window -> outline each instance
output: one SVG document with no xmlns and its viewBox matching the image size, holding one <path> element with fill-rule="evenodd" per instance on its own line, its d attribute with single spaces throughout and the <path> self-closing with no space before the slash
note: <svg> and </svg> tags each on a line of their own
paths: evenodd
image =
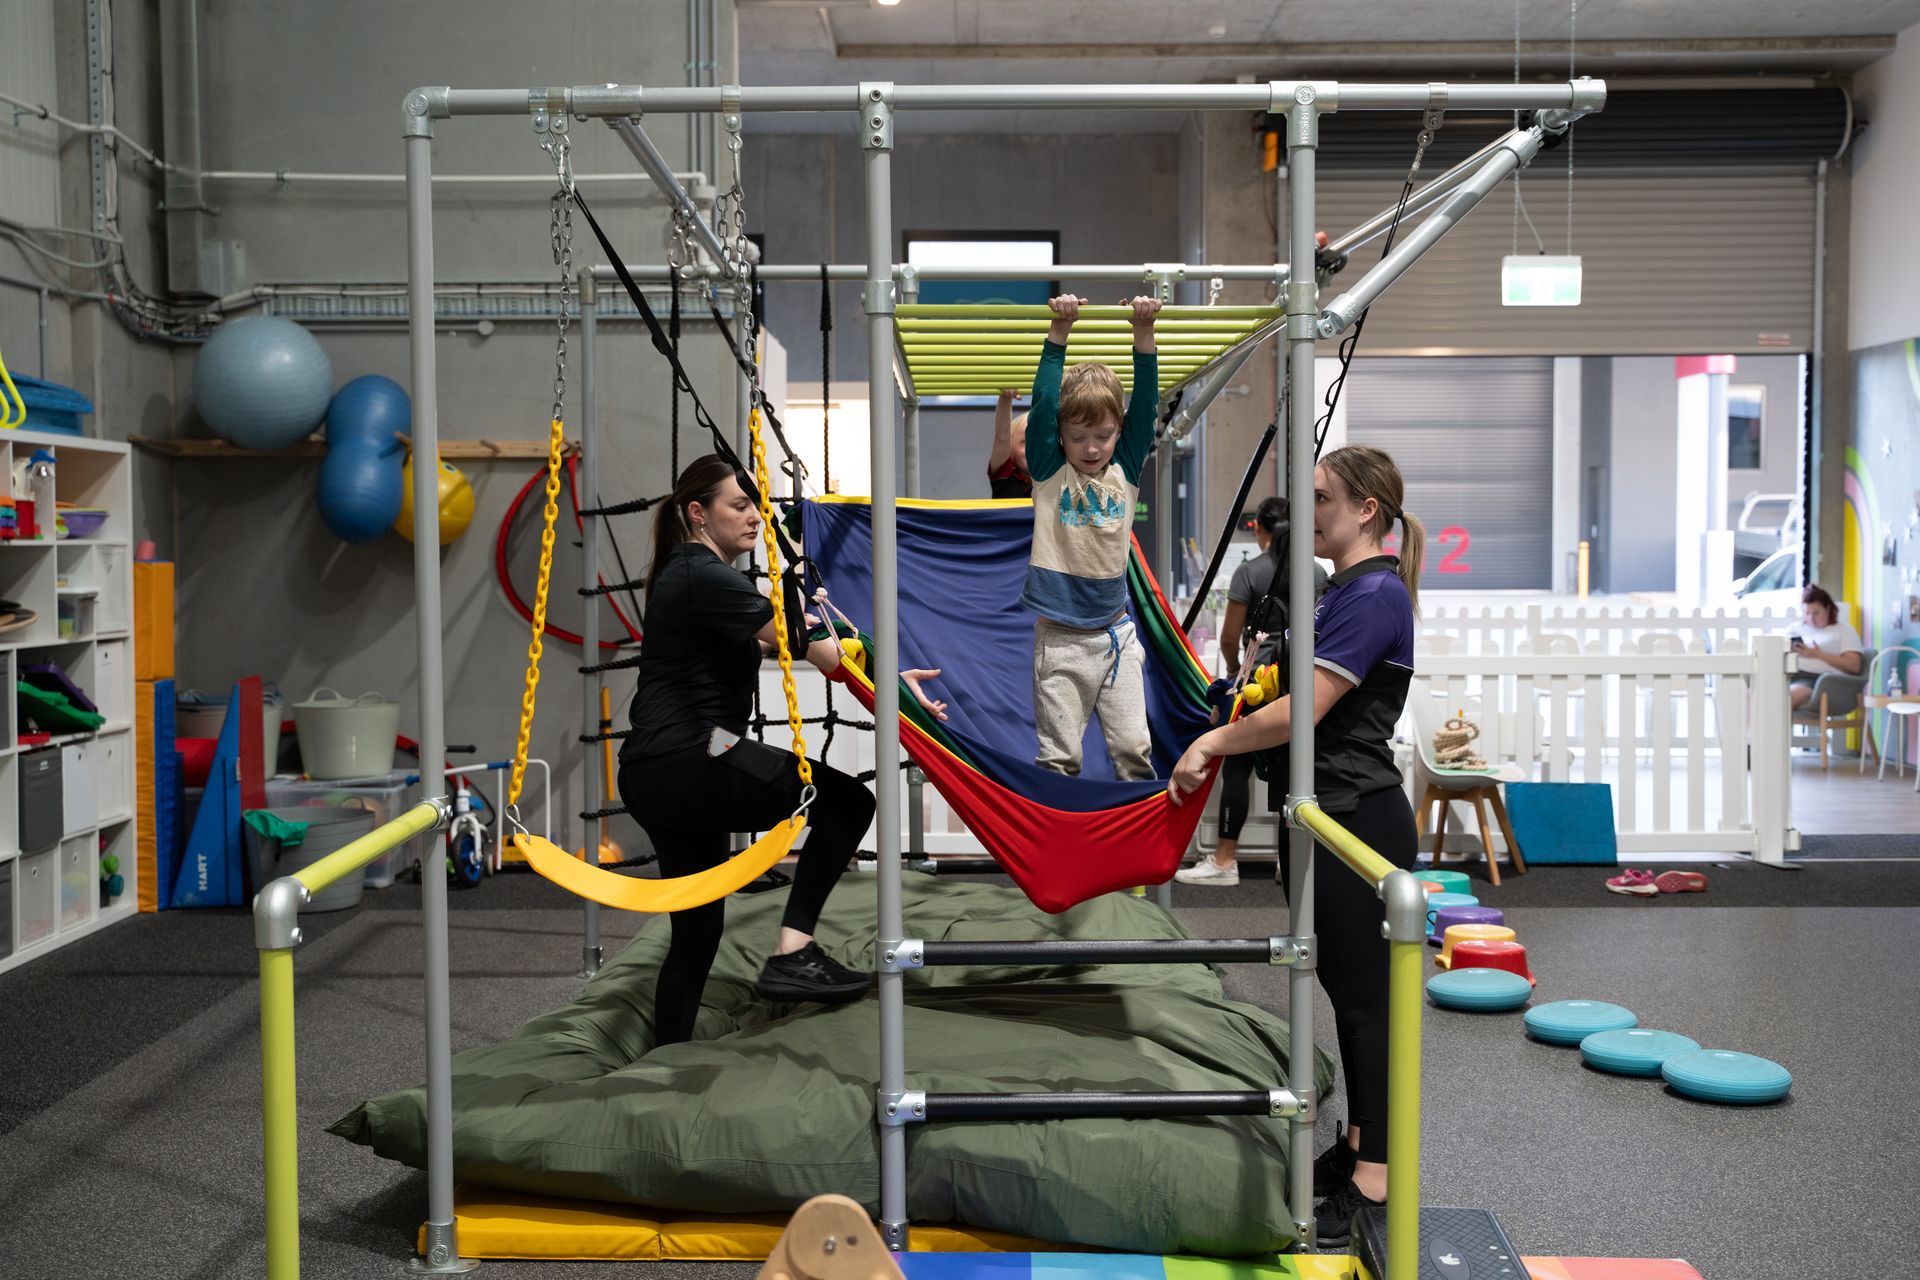
<svg viewBox="0 0 1920 1280">
<path fill-rule="evenodd" d="M 1758 471 L 1763 467 L 1763 431 L 1765 392 L 1762 386 L 1729 386 L 1727 393 L 1728 429 L 1728 469 L 1738 471 Z"/>
<path fill-rule="evenodd" d="M 1021 231 L 993 232 L 964 231 L 960 232 L 909 232 L 906 236 L 906 260 L 912 266 L 963 269 L 990 267 L 1049 268 L 1058 263 L 1058 233 Z M 979 278 L 970 280 L 922 280 L 918 299 L 924 303 L 1043 304 L 1059 290 L 1057 280 Z"/>
</svg>

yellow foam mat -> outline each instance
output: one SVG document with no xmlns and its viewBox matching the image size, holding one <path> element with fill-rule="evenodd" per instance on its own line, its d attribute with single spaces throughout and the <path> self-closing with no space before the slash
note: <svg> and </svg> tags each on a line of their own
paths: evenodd
<svg viewBox="0 0 1920 1280">
<path fill-rule="evenodd" d="M 661 1216 L 660 1211 L 644 1207 L 537 1197 L 490 1189 L 457 1189 L 454 1222 L 462 1256 L 486 1259 L 765 1261 L 791 1215 Z M 913 1252 L 1035 1252 L 1052 1248 L 1047 1242 L 953 1224 L 914 1225 L 909 1239 Z M 425 1251 L 425 1231 L 423 1225 L 415 1248 Z"/>
</svg>

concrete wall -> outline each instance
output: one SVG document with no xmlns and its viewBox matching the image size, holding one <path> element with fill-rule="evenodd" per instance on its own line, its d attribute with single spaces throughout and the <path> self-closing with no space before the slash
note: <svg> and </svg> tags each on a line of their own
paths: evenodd
<svg viewBox="0 0 1920 1280">
<path fill-rule="evenodd" d="M 660 1 L 640 6 L 608 0 L 553 8 L 433 1 L 383 9 L 377 42 L 324 6 L 214 0 L 206 25 L 206 156 L 218 167 L 396 171 L 400 166 L 399 101 L 410 86 L 685 81 L 685 5 Z M 392 534 L 367 547 L 344 546 L 325 532 L 312 507 L 313 463 L 174 463 L 179 508 L 180 682 L 214 688 L 249 670 L 269 675 L 296 697 L 323 683 L 352 694 L 374 688 L 403 702 L 402 732 L 413 732 L 416 666 L 410 546 Z M 532 464 L 464 463 L 478 499 L 472 529 L 443 554 L 448 738 L 497 759 L 511 751 L 527 637 L 526 624 L 505 604 L 492 572 L 492 536 Z M 405 272 L 405 204 L 396 188 L 237 188 L 220 192 L 217 232 L 226 260 L 252 281 L 401 280 Z M 442 437 L 544 438 L 553 377 L 554 327 L 544 323 L 502 324 L 488 337 L 447 331 L 437 341 Z M 600 385 L 603 497 L 613 501 L 669 488 L 667 373 L 636 326 L 604 326 Z M 435 271 L 440 281 L 553 279 L 546 188 L 436 190 Z M 524 118 L 442 121 L 433 152 L 438 173 L 551 173 Z M 549 646 L 532 752 L 554 762 L 564 796 L 578 785 L 579 650 L 556 643 Z M 664 205 L 645 185 L 588 189 L 610 233 L 636 262 L 660 259 Z M 404 330 L 320 333 L 339 381 L 376 372 L 407 382 L 409 364 Z M 688 320 L 685 352 L 691 373 L 724 430 L 732 431 L 734 384 L 731 362 L 704 322 Z M 574 124 L 576 170 L 631 171 L 637 166 L 603 126 Z M 581 562 L 564 529 L 555 568 L 554 621 L 579 629 Z M 530 502 L 518 527 L 513 573 L 523 595 L 532 595 L 538 502 Z M 644 516 L 614 522 L 629 571 L 641 573 L 648 539 Z M 677 170 L 688 165 L 687 130 L 665 117 L 648 128 Z M 572 344 L 568 418 L 581 414 L 578 329 Z M 735 63 L 730 6 L 722 3 L 721 79 Z M 708 450 L 684 413 L 680 460 Z M 576 261 L 598 258 L 583 220 L 576 220 Z M 613 677 L 622 720 L 631 672 Z M 181 406 L 180 429 L 199 431 L 189 406 Z M 570 832 L 577 793 L 560 804 Z M 601 634 L 620 634 L 609 611 Z M 609 553 L 603 574 L 621 576 Z M 191 386 L 184 357 L 179 385 Z"/>
<path fill-rule="evenodd" d="M 1913 250 L 1912 211 L 1920 201 L 1920 173 L 1912 159 L 1920 147 L 1920 25 L 1900 33 L 1894 53 L 1867 67 L 1854 78 L 1856 110 L 1869 125 L 1851 148 L 1852 190 L 1848 345 L 1856 352 L 1920 334 L 1920 255 Z"/>
</svg>

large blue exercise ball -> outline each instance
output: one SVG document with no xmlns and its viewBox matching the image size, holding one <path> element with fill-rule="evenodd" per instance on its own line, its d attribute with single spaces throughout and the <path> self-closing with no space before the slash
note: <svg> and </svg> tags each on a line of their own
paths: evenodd
<svg viewBox="0 0 1920 1280">
<path fill-rule="evenodd" d="M 411 408 L 408 393 L 394 380 L 381 375 L 363 375 L 347 382 L 333 396 L 326 410 L 326 431 L 330 452 L 348 442 L 363 442 L 383 448 L 397 436 L 411 436 Z"/>
<path fill-rule="evenodd" d="M 331 533 L 350 544 L 372 543 L 394 524 L 403 504 L 403 447 L 395 443 L 383 449 L 355 442 L 331 447 L 323 461 L 316 487 L 316 502 L 323 521 Z"/>
<path fill-rule="evenodd" d="M 200 416 L 217 435 L 241 448 L 275 451 L 291 447 L 309 435 L 319 424 L 331 398 L 333 374 L 328 357 L 316 339 L 299 325 L 283 317 L 255 316 L 224 323 L 201 348 L 192 374 L 195 399 Z"/>
</svg>

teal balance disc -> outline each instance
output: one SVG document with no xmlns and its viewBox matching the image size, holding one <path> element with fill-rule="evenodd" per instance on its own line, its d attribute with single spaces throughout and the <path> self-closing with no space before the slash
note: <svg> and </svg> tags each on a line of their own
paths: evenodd
<svg viewBox="0 0 1920 1280">
<path fill-rule="evenodd" d="M 1585 1000 L 1562 1000 L 1534 1007 L 1525 1014 L 1525 1030 L 1537 1040 L 1556 1045 L 1577 1045 L 1588 1036 L 1596 1032 L 1630 1028 L 1637 1025 L 1637 1018 L 1631 1011 L 1610 1003 Z"/>
<path fill-rule="evenodd" d="M 1663 1063 L 1676 1054 L 1699 1049 L 1698 1043 L 1688 1037 L 1665 1031 L 1637 1027 L 1596 1032 L 1581 1039 L 1580 1050 L 1584 1061 L 1595 1069 L 1615 1074 L 1650 1077 L 1660 1077 Z"/>
<path fill-rule="evenodd" d="M 1790 1073 L 1778 1063 L 1742 1052 L 1713 1049 L 1695 1049 L 1673 1055 L 1662 1064 L 1661 1073 L 1668 1084 L 1683 1095 L 1707 1101 L 1740 1104 L 1758 1104 L 1776 1101 L 1788 1093 L 1792 1080 Z"/>
<path fill-rule="evenodd" d="M 1464 894 L 1472 894 L 1470 877 L 1464 873 L 1417 866 L 1415 870 L 1416 878 L 1441 884 L 1441 892 Z"/>
<path fill-rule="evenodd" d="M 1518 974 L 1489 968 L 1463 968 L 1440 973 L 1429 979 L 1426 985 L 1427 993 L 1436 1006 L 1447 1009 L 1481 1012 L 1503 1012 L 1517 1009 L 1526 1004 L 1532 993 L 1532 984 Z"/>
</svg>

